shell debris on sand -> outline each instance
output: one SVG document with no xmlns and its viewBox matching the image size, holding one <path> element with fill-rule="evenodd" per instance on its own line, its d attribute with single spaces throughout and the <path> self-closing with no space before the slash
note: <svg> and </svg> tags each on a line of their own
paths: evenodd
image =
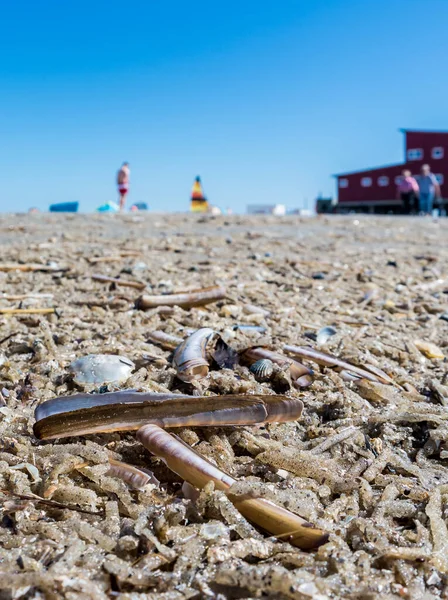
<svg viewBox="0 0 448 600">
<path fill-rule="evenodd" d="M 448 273 L 448 220 L 365 215 L 304 217 L 176 215 L 70 215 L 43 213 L 35 215 L 1 215 L 0 232 L 2 255 L 0 312 L 0 593 L 7 597 L 105 600 L 110 597 L 170 600 L 237 597 L 434 599 L 446 597 L 448 570 L 446 555 L 446 517 L 448 509 L 448 467 L 447 289 Z M 147 414 L 177 428 L 166 431 L 209 465 L 211 480 L 184 484 L 185 479 L 196 477 L 182 461 L 146 450 L 130 428 L 146 423 Z M 329 542 L 306 552 L 288 542 L 297 531 L 270 533 L 244 507 L 271 507 L 268 518 L 279 515 L 303 526 L 303 520 L 329 535 Z M 206 376 L 187 382 L 178 377 L 172 352 L 195 332 L 206 329 L 218 333 L 205 346 Z M 67 365 L 90 355 L 107 355 L 105 366 L 95 376 L 80 368 L 84 383 L 74 381 Z M 274 363 L 273 377 L 258 382 L 249 368 L 264 358 Z M 126 410 L 114 394 L 144 394 Z M 330 326 L 338 332 L 320 345 L 317 332 Z M 143 310 L 134 306 L 138 294 L 148 297 Z"/>
<path fill-rule="evenodd" d="M 117 383 L 127 380 L 135 367 L 134 363 L 126 357 L 114 355 L 102 354 L 91 354 L 75 360 L 70 364 L 69 369 L 73 374 L 74 382 L 80 385 L 99 385 L 107 383 Z"/>
</svg>

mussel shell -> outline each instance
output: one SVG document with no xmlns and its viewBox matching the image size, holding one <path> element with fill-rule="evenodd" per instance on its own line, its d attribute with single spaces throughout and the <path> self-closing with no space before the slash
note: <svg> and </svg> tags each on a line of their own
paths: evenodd
<svg viewBox="0 0 448 600">
<path fill-rule="evenodd" d="M 268 359 L 261 359 L 250 365 L 249 369 L 254 375 L 257 380 L 261 382 L 263 381 L 267 381 L 271 378 L 274 369 L 274 365 L 272 361 Z"/>
<path fill-rule="evenodd" d="M 99 385 L 107 383 L 116 383 L 127 380 L 135 367 L 134 363 L 126 357 L 116 355 L 98 354 L 91 354 L 75 360 L 70 364 L 69 369 L 74 375 L 74 382 L 80 385 Z"/>
</svg>

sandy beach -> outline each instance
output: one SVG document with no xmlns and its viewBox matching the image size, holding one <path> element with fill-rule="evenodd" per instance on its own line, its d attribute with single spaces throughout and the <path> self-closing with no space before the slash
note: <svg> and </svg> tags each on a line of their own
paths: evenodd
<svg viewBox="0 0 448 600">
<path fill-rule="evenodd" d="M 179 214 L 74 215 L 0 215 L 0 499 L 2 507 L 0 534 L 0 599 L 64 599 L 177 600 L 202 598 L 355 599 L 446 598 L 448 567 L 448 377 L 448 221 L 406 217 L 331 216 L 327 217 L 204 216 Z M 221 427 L 183 427 L 175 431 L 184 442 L 238 482 L 230 495 L 209 484 L 194 494 L 174 472 L 137 442 L 133 431 L 92 434 L 39 441 L 33 432 L 35 408 L 51 398 L 89 392 L 111 392 L 123 389 L 213 397 L 224 395 L 283 395 L 304 402 L 302 417 L 291 422 Z M 272 374 L 262 381 L 240 359 L 226 369 L 211 361 L 208 375 L 192 384 L 179 380 L 170 349 L 153 341 L 152 334 L 159 331 L 183 340 L 199 328 L 212 328 L 241 357 L 247 348 L 262 347 L 295 359 L 314 371 L 309 386 L 296 385 L 288 365 L 269 364 Z M 306 551 L 248 522 L 234 505 L 237 496 L 268 499 L 330 535 L 327 543 Z M 120 355 L 133 362 L 129 375 L 118 382 L 81 382 L 70 363 L 90 354 Z M 203 307 L 158 306 L 143 311 L 135 305 L 140 295 L 169 295 L 210 286 L 224 286 L 226 297 Z M 136 490 L 110 469 L 111 458 L 155 474 Z M 326 364 L 284 349 L 286 345 L 311 349 L 331 355 Z"/>
</svg>

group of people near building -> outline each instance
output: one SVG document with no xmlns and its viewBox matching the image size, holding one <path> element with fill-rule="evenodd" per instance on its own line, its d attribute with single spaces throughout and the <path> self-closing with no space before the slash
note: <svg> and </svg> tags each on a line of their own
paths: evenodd
<svg viewBox="0 0 448 600">
<path fill-rule="evenodd" d="M 403 170 L 401 178 L 397 186 L 397 197 L 403 201 L 403 211 L 407 214 L 413 214 L 417 213 L 426 215 L 432 213 L 434 205 L 441 199 L 440 185 L 435 176 L 431 171 L 429 165 L 426 164 L 421 167 L 420 175 L 413 177 L 410 170 Z"/>
<path fill-rule="evenodd" d="M 439 183 L 436 177 L 431 171 L 429 165 L 425 164 L 421 167 L 420 175 L 413 177 L 410 170 L 403 170 L 402 175 L 397 186 L 397 198 L 402 200 L 403 205 L 403 211 L 407 214 L 431 214 L 435 205 L 441 198 L 441 192 Z M 129 189 L 130 177 L 130 172 L 129 163 L 124 162 L 117 174 L 117 184 L 119 196 L 119 207 L 122 212 L 125 209 L 126 199 Z M 202 211 L 208 209 L 207 200 L 203 194 L 200 180 L 197 176 L 193 188 L 191 202 L 193 211 Z"/>
</svg>

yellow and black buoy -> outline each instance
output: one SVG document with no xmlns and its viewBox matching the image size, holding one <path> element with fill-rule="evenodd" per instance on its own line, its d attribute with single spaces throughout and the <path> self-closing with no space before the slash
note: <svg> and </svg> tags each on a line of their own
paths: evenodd
<svg viewBox="0 0 448 600">
<path fill-rule="evenodd" d="M 207 212 L 209 208 L 207 198 L 204 196 L 202 188 L 201 181 L 199 176 L 197 176 L 194 181 L 191 193 L 190 206 L 192 212 Z"/>
</svg>

